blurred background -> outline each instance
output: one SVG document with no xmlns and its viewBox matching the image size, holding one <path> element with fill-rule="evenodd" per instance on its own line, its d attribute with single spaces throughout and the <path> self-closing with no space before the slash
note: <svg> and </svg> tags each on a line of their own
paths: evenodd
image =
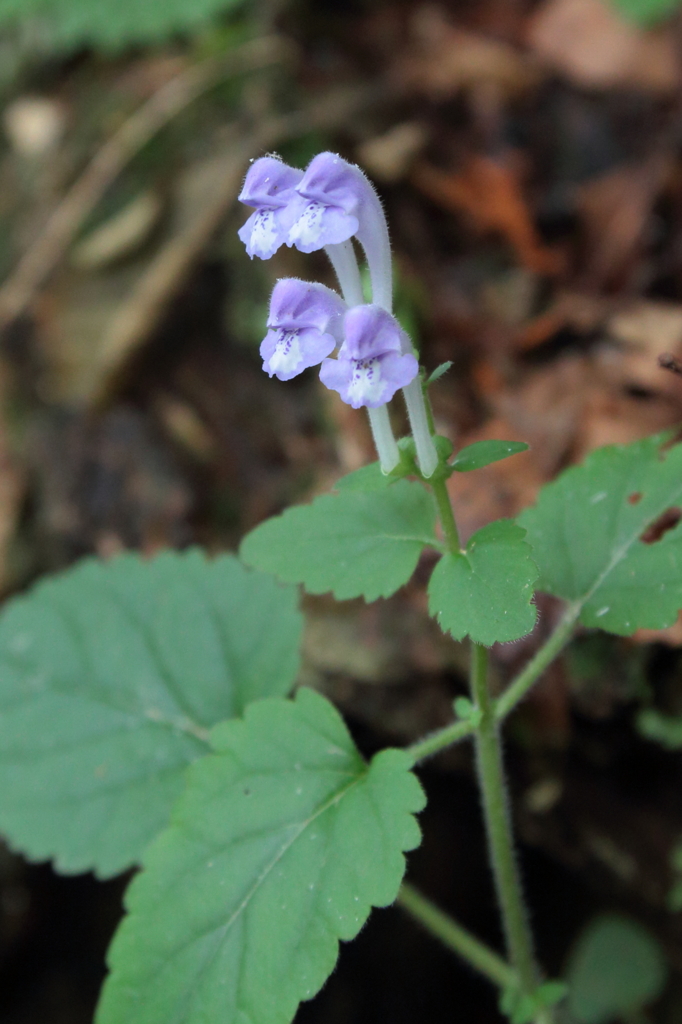
<svg viewBox="0 0 682 1024">
<path fill-rule="evenodd" d="M 270 289 L 279 275 L 332 281 L 323 257 L 286 250 L 268 262 L 249 261 L 235 234 L 247 213 L 235 202 L 249 159 L 273 150 L 298 167 L 327 147 L 360 164 L 375 182 L 387 209 L 395 253 L 399 313 L 430 370 L 449 359 L 454 365 L 431 389 L 438 429 L 460 445 L 491 437 L 528 441 L 531 451 L 451 481 L 462 534 L 531 504 L 540 486 L 599 445 L 631 441 L 682 422 L 682 377 L 657 365 L 662 352 L 682 357 L 682 10 L 672 0 L 0 0 L 0 591 L 5 598 L 84 555 L 204 544 L 212 552 L 235 548 L 244 532 L 292 502 L 303 501 L 374 457 L 365 418 L 323 388 L 312 370 L 285 385 L 261 373 L 259 354 Z M 578 1024 L 680 1024 L 682 1016 L 682 688 L 682 621 L 668 630 L 624 639 L 582 633 L 509 723 L 508 755 L 521 857 L 542 963 L 552 976 L 568 974 L 576 993 L 562 1019 Z M 423 586 L 432 565 L 425 558 L 412 585 L 376 605 L 307 598 L 303 683 L 320 688 L 342 708 L 363 751 L 406 742 L 451 720 L 451 700 L 465 691 L 466 648 L 442 637 L 427 615 Z M 89 1024 L 127 879 L 61 878 L 0 846 L 0 1024 Z M 299 1010 L 301 1024 L 450 1022 L 497 1024 L 495 994 L 394 909 L 375 913 L 319 997 Z M 413 881 L 490 943 L 501 942 L 468 749 L 458 747 L 436 759 L 423 774 L 431 803 L 422 818 L 426 842 L 409 860 Z M 559 608 L 543 596 L 535 634 L 494 651 L 495 683 L 501 687 L 553 627 Z"/>
</svg>

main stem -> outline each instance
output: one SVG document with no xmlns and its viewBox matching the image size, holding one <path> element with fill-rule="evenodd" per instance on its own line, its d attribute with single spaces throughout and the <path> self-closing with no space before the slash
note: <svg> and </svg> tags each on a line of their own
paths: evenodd
<svg viewBox="0 0 682 1024">
<path fill-rule="evenodd" d="M 439 478 L 429 482 L 434 496 L 441 525 L 448 549 L 453 554 L 459 553 L 460 549 L 459 535 L 447 488 L 445 479 Z"/>
<path fill-rule="evenodd" d="M 502 756 L 501 742 L 494 704 L 489 691 L 487 673 L 489 652 L 482 645 L 472 644 L 470 684 L 472 699 L 481 711 L 481 719 L 474 735 L 479 784 L 491 863 L 503 924 L 509 958 L 517 973 L 522 994 L 531 994 L 537 986 L 538 978 L 532 942 L 514 850 Z"/>
<path fill-rule="evenodd" d="M 501 913 L 508 955 L 517 976 L 521 993 L 530 995 L 537 988 L 538 976 L 532 938 L 522 893 L 521 882 L 515 856 L 502 754 L 500 727 L 496 704 L 490 694 L 488 680 L 488 650 L 482 645 L 472 643 L 470 677 L 471 698 L 480 712 L 480 720 L 474 728 L 474 739 L 480 792 L 492 870 Z M 448 549 L 454 554 L 460 551 L 459 536 L 445 480 L 441 478 L 431 484 Z M 573 621 L 566 623 L 566 638 L 569 634 Z M 542 671 L 542 666 L 535 665 L 531 674 Z M 564 640 L 563 635 L 556 640 L 558 650 Z M 546 1017 L 541 1013 L 538 1023 Z"/>
</svg>

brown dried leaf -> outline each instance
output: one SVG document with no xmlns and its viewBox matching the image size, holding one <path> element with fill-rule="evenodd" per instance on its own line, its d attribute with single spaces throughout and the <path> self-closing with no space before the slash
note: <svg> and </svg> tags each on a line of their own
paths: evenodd
<svg viewBox="0 0 682 1024">
<path fill-rule="evenodd" d="M 654 204 L 671 169 L 671 160 L 656 153 L 643 162 L 620 167 L 588 182 L 579 189 L 577 204 L 584 226 L 586 246 L 586 258 L 583 276 L 585 283 L 596 290 L 608 284 L 619 284 L 632 268 L 641 246 L 642 238 Z"/>
<path fill-rule="evenodd" d="M 610 370 L 625 387 L 635 387 L 668 396 L 682 406 L 682 378 L 665 370 L 659 365 L 658 358 L 663 353 L 669 353 L 677 357 L 682 357 L 682 305 L 646 300 L 642 299 L 629 304 L 615 313 L 607 322 L 606 329 L 608 335 L 618 343 L 620 352 L 617 359 L 611 362 Z"/>
<path fill-rule="evenodd" d="M 482 83 L 494 86 L 503 96 L 514 95 L 524 91 L 537 83 L 539 75 L 533 60 L 522 54 L 505 42 L 451 26 L 438 6 L 425 5 L 417 9 L 412 21 L 412 44 L 406 56 L 400 55 L 391 75 L 401 86 L 425 94 L 433 99 L 443 99 Z"/>
<path fill-rule="evenodd" d="M 565 75 L 580 87 L 602 89 L 632 87 L 656 94 L 669 94 L 679 88 L 682 77 L 680 62 L 673 34 L 667 29 L 644 31 L 620 16 L 615 7 L 604 0 L 546 0 L 530 19 L 527 32 L 527 41 L 532 50 L 551 67 Z"/>
<path fill-rule="evenodd" d="M 487 156 L 472 154 L 459 174 L 446 173 L 422 161 L 414 169 L 410 178 L 413 184 L 437 204 L 453 212 L 466 214 L 477 231 L 498 233 L 507 239 L 524 265 L 537 274 L 554 275 L 560 271 L 562 262 L 559 254 L 544 246 L 533 224 L 517 175 L 511 168 Z"/>
<path fill-rule="evenodd" d="M 367 169 L 373 177 L 382 182 L 393 183 L 404 177 L 413 161 L 428 142 L 428 131 L 426 126 L 415 120 L 398 124 L 382 135 L 369 140 L 358 146 L 358 162 Z"/>
</svg>

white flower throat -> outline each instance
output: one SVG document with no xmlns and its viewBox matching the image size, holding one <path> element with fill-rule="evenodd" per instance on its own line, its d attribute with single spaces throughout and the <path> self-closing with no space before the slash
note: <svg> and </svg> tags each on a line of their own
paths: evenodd
<svg viewBox="0 0 682 1024">
<path fill-rule="evenodd" d="M 291 229 L 289 237 L 289 244 L 299 243 L 305 246 L 316 243 L 320 234 L 322 218 L 326 206 L 320 202 L 312 201 L 305 209 Z"/>
<path fill-rule="evenodd" d="M 383 389 L 380 367 L 380 361 L 377 357 L 363 360 L 353 360 L 353 370 L 351 382 L 348 389 L 349 396 L 356 401 L 379 400 Z"/>
<path fill-rule="evenodd" d="M 290 331 L 279 329 L 278 337 L 273 354 L 270 359 L 270 369 L 271 373 L 280 372 L 289 373 L 297 370 L 302 357 L 298 330 Z"/>
</svg>

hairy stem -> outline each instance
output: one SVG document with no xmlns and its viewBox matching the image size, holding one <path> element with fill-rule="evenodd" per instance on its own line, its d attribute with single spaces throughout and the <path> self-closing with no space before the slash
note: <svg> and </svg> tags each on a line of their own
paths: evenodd
<svg viewBox="0 0 682 1024">
<path fill-rule="evenodd" d="M 556 629 L 539 649 L 526 666 L 494 703 L 495 719 L 501 724 L 524 698 L 545 670 L 558 655 L 570 639 L 580 611 L 579 607 L 571 605 L 566 610 Z M 415 764 L 474 734 L 475 728 L 468 720 L 454 722 L 406 748 L 413 758 Z"/>
<path fill-rule="evenodd" d="M 410 384 L 403 388 L 403 393 L 406 405 L 411 430 L 415 443 L 418 465 L 424 477 L 429 478 L 433 475 L 438 465 L 438 456 L 431 432 L 421 380 L 418 375 Z"/>
<path fill-rule="evenodd" d="M 475 727 L 467 720 L 458 720 L 441 730 L 435 732 L 405 749 L 412 758 L 415 764 L 472 735 Z"/>
<path fill-rule="evenodd" d="M 397 466 L 400 460 L 400 453 L 392 429 L 389 417 L 387 404 L 376 408 L 367 407 L 367 411 L 373 438 L 380 462 L 382 472 L 387 475 Z"/>
<path fill-rule="evenodd" d="M 496 953 L 461 926 L 410 885 L 404 882 L 397 898 L 397 903 L 443 943 L 496 985 L 502 988 L 511 988 L 519 984 L 516 972 Z"/>
<path fill-rule="evenodd" d="M 325 251 L 334 269 L 345 301 L 349 307 L 359 305 L 364 302 L 361 277 L 359 268 L 352 241 L 348 240 L 342 243 L 332 244 L 325 247 Z"/>
<path fill-rule="evenodd" d="M 518 705 L 549 665 L 558 655 L 570 639 L 582 607 L 582 603 L 568 605 L 557 627 L 524 668 L 495 702 L 495 716 L 498 722 L 503 720 Z"/>
<path fill-rule="evenodd" d="M 471 697 L 482 714 L 475 733 L 475 742 L 478 777 L 491 863 L 509 957 L 518 975 L 520 989 L 523 994 L 530 994 L 535 990 L 538 978 L 532 942 L 514 850 L 503 765 L 499 725 L 495 715 L 495 707 L 489 692 L 487 673 L 488 650 L 480 645 L 473 643 L 471 665 Z"/>
<path fill-rule="evenodd" d="M 442 477 L 430 482 L 430 486 L 435 499 L 439 517 L 448 548 L 451 553 L 459 553 L 460 549 L 459 535 L 445 480 Z"/>
</svg>

